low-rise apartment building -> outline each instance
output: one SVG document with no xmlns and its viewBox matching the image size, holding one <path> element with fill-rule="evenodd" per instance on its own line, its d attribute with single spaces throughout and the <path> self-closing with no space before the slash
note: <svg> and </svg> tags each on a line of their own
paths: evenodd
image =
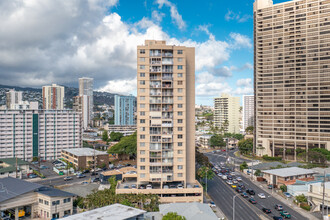
<svg viewBox="0 0 330 220">
<path fill-rule="evenodd" d="M 319 183 L 314 183 L 309 185 L 307 195 L 308 197 L 315 207 L 313 211 L 320 211 L 322 207 L 323 195 L 323 182 L 317 182 Z M 326 206 L 328 206 L 330 198 L 329 199 L 330 191 L 330 182 L 325 182 L 325 194 L 326 196 L 324 197 L 325 201 L 324 202 Z"/>
<path fill-rule="evenodd" d="M 73 210 L 73 199 L 75 195 L 71 193 L 65 192 L 54 188 L 46 187 L 42 185 L 9 177 L 4 178 L 0 178 L 0 211 L 9 215 L 9 213 L 17 220 L 21 217 L 24 217 L 24 219 L 32 219 L 41 218 L 46 220 L 60 218 L 67 215 L 71 215 Z"/>
<path fill-rule="evenodd" d="M 62 152 L 61 156 L 70 163 L 74 165 L 77 169 L 83 169 L 92 168 L 94 165 L 94 157 L 96 158 L 95 162 L 95 166 L 97 167 L 106 166 L 109 164 L 109 155 L 107 152 L 97 151 L 99 150 L 94 150 L 90 148 L 77 148 L 75 149 L 63 149 Z"/>
<path fill-rule="evenodd" d="M 62 149 L 82 147 L 82 122 L 81 113 L 68 110 L 0 110 L 0 158 L 5 158 L 16 157 L 30 162 L 35 157 L 39 157 L 46 160 L 52 160 L 58 158 L 61 154 Z"/>
<path fill-rule="evenodd" d="M 0 159 L 0 178 L 7 177 L 20 178 L 20 180 L 23 176 L 27 176 L 28 173 L 33 172 L 31 171 L 29 163 L 18 158 L 2 158 L 4 159 Z"/>
</svg>

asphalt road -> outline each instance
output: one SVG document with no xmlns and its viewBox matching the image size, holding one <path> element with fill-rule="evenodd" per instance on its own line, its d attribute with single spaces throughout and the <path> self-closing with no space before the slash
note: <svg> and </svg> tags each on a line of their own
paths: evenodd
<svg viewBox="0 0 330 220">
<path fill-rule="evenodd" d="M 258 204 L 252 204 L 248 202 L 248 198 L 242 198 L 240 195 L 236 197 L 235 202 L 236 209 L 235 219 L 254 219 L 258 219 L 255 213 L 261 214 L 270 218 L 274 216 L 280 216 L 279 211 L 275 210 L 274 208 L 276 204 L 281 204 L 286 212 L 287 210 L 291 215 L 291 219 L 298 220 L 303 220 L 308 219 L 288 206 L 284 205 L 270 194 L 256 186 L 251 182 L 251 180 L 243 176 L 238 175 L 242 177 L 242 181 L 246 188 L 252 188 L 256 193 L 254 197 Z M 214 199 L 214 201 L 229 219 L 233 219 L 232 216 L 233 199 L 233 194 L 238 194 L 223 180 L 217 176 L 210 182 L 208 191 L 210 196 Z M 216 154 L 208 153 L 206 154 L 209 158 L 212 163 L 218 164 L 226 161 L 226 155 L 224 151 L 220 153 L 214 153 Z M 261 212 L 261 209 L 264 207 L 271 209 L 272 213 L 267 215 Z M 260 193 L 264 193 L 266 195 L 266 199 L 261 199 L 256 195 Z M 234 156 L 232 152 L 230 156 Z M 245 200 L 243 204 L 243 200 Z"/>
<path fill-rule="evenodd" d="M 96 176 L 92 176 L 92 178 L 90 173 L 86 173 L 88 174 L 83 174 L 87 176 L 83 178 L 78 178 L 74 175 L 68 175 L 70 176 L 74 179 L 66 181 L 63 179 L 67 176 L 66 175 L 55 177 L 57 178 L 47 179 L 42 179 L 38 181 L 34 182 L 36 183 L 46 185 L 54 185 L 52 186 L 61 185 L 76 183 L 80 183 L 85 181 L 89 181 L 90 179 L 95 177 L 99 177 L 98 175 Z"/>
</svg>

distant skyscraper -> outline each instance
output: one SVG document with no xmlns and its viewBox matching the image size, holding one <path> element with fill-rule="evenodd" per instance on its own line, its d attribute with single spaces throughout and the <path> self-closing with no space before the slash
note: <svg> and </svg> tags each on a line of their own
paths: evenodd
<svg viewBox="0 0 330 220">
<path fill-rule="evenodd" d="M 73 110 L 77 111 L 82 113 L 83 127 L 86 130 L 90 124 L 91 120 L 90 115 L 90 108 L 89 110 L 90 105 L 90 101 L 89 100 L 90 96 L 84 95 L 80 96 L 78 96 L 74 97 L 73 108 Z"/>
<path fill-rule="evenodd" d="M 115 95 L 115 125 L 132 125 L 136 124 L 135 120 L 135 116 L 134 113 L 136 109 L 136 97 L 132 96 L 133 95 L 127 96 L 123 96 Z"/>
<path fill-rule="evenodd" d="M 254 126 L 254 95 L 244 95 L 243 98 L 243 130 L 245 133 L 245 129 L 250 126 Z"/>
<path fill-rule="evenodd" d="M 214 118 L 214 125 L 219 128 L 225 127 L 225 132 L 234 133 L 240 133 L 240 115 L 239 111 L 240 107 L 240 97 L 233 97 L 227 94 L 222 94 L 221 97 L 217 98 L 214 99 L 214 105 L 215 109 Z M 228 125 L 229 126 L 225 126 L 227 121 Z"/>
<path fill-rule="evenodd" d="M 297 160 L 297 149 L 308 151 L 314 148 L 330 149 L 330 43 L 330 10 L 330 2 L 322 0 L 301 0 L 289 1 L 275 4 L 270 0 L 257 0 L 254 4 L 254 62 L 255 116 L 255 143 L 257 155 L 280 156 L 290 160 Z"/>
<path fill-rule="evenodd" d="M 7 92 L 6 93 L 6 103 L 7 109 L 11 109 L 11 106 L 14 104 L 18 104 L 22 102 L 22 91 L 16 91 L 12 89 L 13 90 L 11 90 Z"/>
<path fill-rule="evenodd" d="M 43 105 L 43 109 L 48 110 L 60 110 L 64 109 L 64 88 L 63 86 L 59 86 L 55 84 L 50 85 L 52 86 L 44 86 L 42 87 Z"/>
</svg>

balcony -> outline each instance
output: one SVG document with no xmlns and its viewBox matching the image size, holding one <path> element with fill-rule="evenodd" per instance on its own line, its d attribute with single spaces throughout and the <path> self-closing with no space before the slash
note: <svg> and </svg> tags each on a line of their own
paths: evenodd
<svg viewBox="0 0 330 220">
<path fill-rule="evenodd" d="M 162 57 L 173 57 L 173 52 L 163 52 L 162 55 Z"/>
<path fill-rule="evenodd" d="M 162 71 L 164 73 L 173 73 L 173 68 L 163 68 Z"/>
<path fill-rule="evenodd" d="M 162 96 L 173 96 L 173 92 L 164 92 L 163 91 Z"/>
<path fill-rule="evenodd" d="M 173 127 L 173 124 L 171 123 L 162 123 L 162 127 Z"/>
<path fill-rule="evenodd" d="M 162 86 L 164 88 L 172 88 L 173 87 L 171 83 L 163 83 Z M 157 86 L 157 88 L 158 88 L 158 87 Z"/>
</svg>

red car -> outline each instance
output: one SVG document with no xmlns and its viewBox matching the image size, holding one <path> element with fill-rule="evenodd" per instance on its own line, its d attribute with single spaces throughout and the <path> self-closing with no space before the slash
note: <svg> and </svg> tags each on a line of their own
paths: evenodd
<svg viewBox="0 0 330 220">
<path fill-rule="evenodd" d="M 227 150 L 223 149 L 220 151 L 224 152 Z"/>
</svg>

